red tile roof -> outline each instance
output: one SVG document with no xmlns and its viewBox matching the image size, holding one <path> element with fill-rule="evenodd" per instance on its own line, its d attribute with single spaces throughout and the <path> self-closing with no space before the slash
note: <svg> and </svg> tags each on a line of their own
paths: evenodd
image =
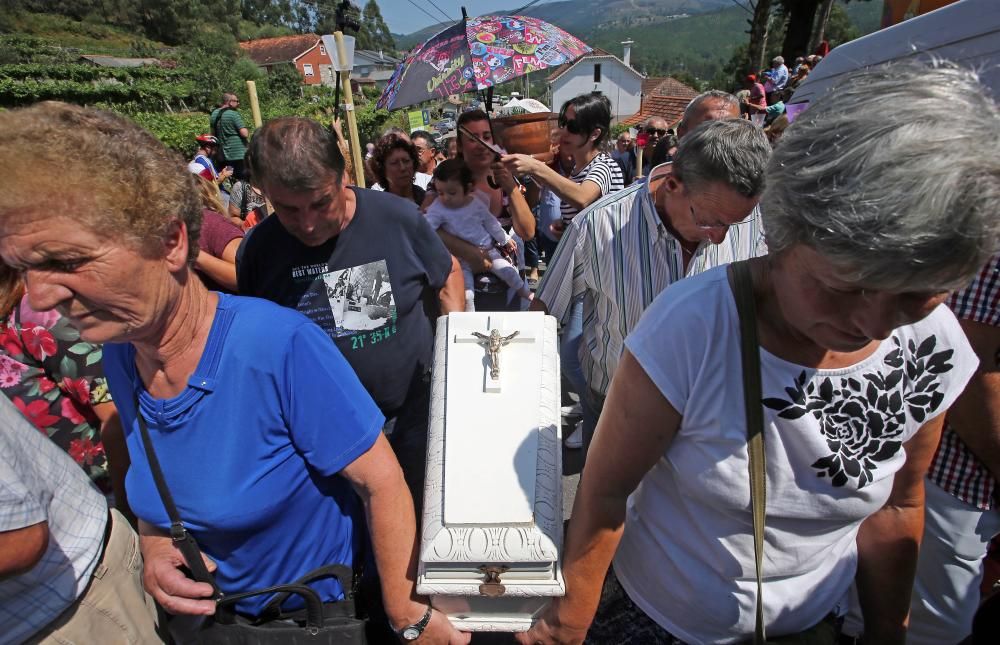
<svg viewBox="0 0 1000 645">
<path fill-rule="evenodd" d="M 653 96 L 643 97 L 642 106 L 640 112 L 620 122 L 626 125 L 639 125 L 651 116 L 658 116 L 664 118 L 670 126 L 674 126 L 678 122 L 690 100 L 688 97 Z"/>
<path fill-rule="evenodd" d="M 642 94 L 645 96 L 664 96 L 693 98 L 699 94 L 696 90 L 677 80 L 671 77 L 650 77 L 644 80 L 642 87 Z"/>
<path fill-rule="evenodd" d="M 696 90 L 670 77 L 651 77 L 644 80 L 642 88 L 642 102 L 639 112 L 620 123 L 628 125 L 640 125 L 651 116 L 658 116 L 663 117 L 671 127 L 679 120 L 689 102 L 699 94 Z"/>
<path fill-rule="evenodd" d="M 239 43 L 240 46 L 255 63 L 263 66 L 291 62 L 297 57 L 311 48 L 319 41 L 319 36 L 312 34 L 305 34 L 253 40 Z"/>
</svg>

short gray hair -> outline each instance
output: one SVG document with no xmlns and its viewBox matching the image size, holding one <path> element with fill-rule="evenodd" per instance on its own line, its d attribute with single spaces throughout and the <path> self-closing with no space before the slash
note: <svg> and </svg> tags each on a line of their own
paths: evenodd
<svg viewBox="0 0 1000 645">
<path fill-rule="evenodd" d="M 704 122 L 682 138 L 673 157 L 672 173 L 688 190 L 697 189 L 708 184 L 721 182 L 729 186 L 742 195 L 751 198 L 756 197 L 764 191 L 765 172 L 772 149 L 763 131 L 746 120 L 731 119 Z"/>
<path fill-rule="evenodd" d="M 266 182 L 275 183 L 287 189 L 308 191 L 318 189 L 332 178 L 339 184 L 343 177 L 345 160 L 340 149 L 338 136 L 314 120 L 300 117 L 282 117 L 268 122 L 255 132 L 250 144 L 248 155 L 252 178 L 256 185 L 261 186 Z"/>
<path fill-rule="evenodd" d="M 799 114 L 778 145 L 769 167 L 769 185 L 761 202 L 767 245 L 773 254 L 799 244 L 808 245 L 842 270 L 844 280 L 876 291 L 946 290 L 965 285 L 1000 246 L 1000 112 L 983 88 L 975 72 L 951 64 L 906 62 L 881 66 L 857 73 Z"/>
<path fill-rule="evenodd" d="M 719 90 L 709 90 L 700 94 L 690 101 L 685 109 L 681 120 L 678 125 L 678 129 L 688 129 L 692 120 L 699 115 L 698 113 L 705 102 L 711 100 L 718 100 L 723 102 L 726 106 L 733 105 L 738 113 L 740 109 L 740 103 L 738 98 L 732 94 Z"/>
</svg>

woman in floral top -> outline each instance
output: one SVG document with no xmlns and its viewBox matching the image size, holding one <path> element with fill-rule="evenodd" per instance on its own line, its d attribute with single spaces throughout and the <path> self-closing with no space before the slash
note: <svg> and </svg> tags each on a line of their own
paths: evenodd
<svg viewBox="0 0 1000 645">
<path fill-rule="evenodd" d="M 124 508 L 124 475 L 128 462 L 120 424 L 101 369 L 102 347 L 79 340 L 79 332 L 56 311 L 36 312 L 30 306 L 19 277 L 3 266 L 0 270 L 0 312 L 0 388 L 28 420 L 70 455 L 105 494 L 113 494 L 120 511 Z"/>
</svg>

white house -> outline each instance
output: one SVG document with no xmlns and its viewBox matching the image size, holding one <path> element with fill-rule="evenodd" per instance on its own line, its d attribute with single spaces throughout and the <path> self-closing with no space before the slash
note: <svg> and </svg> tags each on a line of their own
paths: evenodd
<svg viewBox="0 0 1000 645">
<path fill-rule="evenodd" d="M 552 109 L 557 112 L 564 102 L 578 95 L 598 90 L 608 97 L 612 105 L 612 117 L 613 123 L 639 112 L 641 106 L 642 86 L 645 76 L 628 65 L 630 50 L 629 44 L 625 48 L 625 61 L 606 51 L 597 48 L 590 54 L 557 68 L 547 79 L 551 90 L 552 102 Z"/>
</svg>

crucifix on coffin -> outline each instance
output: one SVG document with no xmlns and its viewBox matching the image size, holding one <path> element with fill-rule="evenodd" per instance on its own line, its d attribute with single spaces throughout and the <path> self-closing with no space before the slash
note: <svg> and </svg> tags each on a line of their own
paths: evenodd
<svg viewBox="0 0 1000 645">
<path fill-rule="evenodd" d="M 530 332 L 522 334 L 522 330 L 514 330 L 510 332 L 505 327 L 505 320 L 501 316 L 499 325 L 495 326 L 495 316 L 489 316 L 487 327 L 489 334 L 484 334 L 480 332 L 471 332 L 471 337 L 459 337 L 456 333 L 455 342 L 460 343 L 474 342 L 483 346 L 486 350 L 487 359 L 484 372 L 483 392 L 501 392 L 501 386 L 500 357 L 502 348 L 513 342 L 534 342 L 535 338 Z"/>
</svg>

